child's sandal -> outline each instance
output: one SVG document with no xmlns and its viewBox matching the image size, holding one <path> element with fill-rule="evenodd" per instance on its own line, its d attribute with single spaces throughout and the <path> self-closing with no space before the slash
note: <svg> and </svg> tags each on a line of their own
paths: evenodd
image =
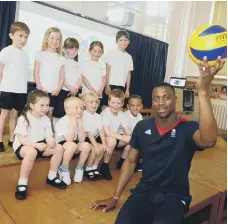
<svg viewBox="0 0 228 224">
<path fill-rule="evenodd" d="M 26 198 L 27 194 L 27 190 L 28 186 L 26 185 L 18 185 L 15 192 L 15 198 L 18 200 L 24 200 Z M 25 190 L 21 190 L 20 188 L 25 188 Z"/>
<path fill-rule="evenodd" d="M 56 188 L 61 189 L 66 189 L 67 185 L 57 177 L 56 177 L 52 180 L 51 180 L 48 178 L 47 177 L 46 183 Z"/>
<path fill-rule="evenodd" d="M 96 181 L 96 178 L 94 173 L 91 169 L 90 171 L 85 171 L 84 174 L 88 179 L 88 180 L 92 181 Z"/>
</svg>

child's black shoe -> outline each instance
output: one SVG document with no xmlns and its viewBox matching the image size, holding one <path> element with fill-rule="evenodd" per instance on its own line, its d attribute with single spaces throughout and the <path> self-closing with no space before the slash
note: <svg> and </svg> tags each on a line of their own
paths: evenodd
<svg viewBox="0 0 228 224">
<path fill-rule="evenodd" d="M 84 176 L 86 176 L 87 177 L 89 181 L 96 181 L 96 178 L 94 173 L 93 170 L 89 170 L 91 171 L 84 171 Z"/>
<path fill-rule="evenodd" d="M 46 183 L 56 188 L 61 189 L 66 189 L 67 185 L 57 177 L 56 177 L 52 180 L 51 181 L 48 177 L 46 180 Z"/>
<path fill-rule="evenodd" d="M 27 190 L 28 186 L 26 185 L 18 185 L 15 192 L 15 198 L 18 200 L 24 200 L 26 198 L 27 194 Z M 21 188 L 26 188 L 23 190 L 19 189 Z"/>
</svg>

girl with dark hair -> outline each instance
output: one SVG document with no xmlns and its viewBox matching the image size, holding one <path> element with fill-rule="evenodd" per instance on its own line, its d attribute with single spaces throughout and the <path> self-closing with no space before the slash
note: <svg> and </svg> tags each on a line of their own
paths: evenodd
<svg viewBox="0 0 228 224">
<path fill-rule="evenodd" d="M 57 176 L 57 171 L 62 159 L 63 155 L 63 147 L 55 142 L 53 135 L 50 119 L 46 114 L 48 113 L 50 100 L 47 93 L 40 90 L 35 90 L 30 92 L 27 99 L 27 103 L 23 112 L 22 111 L 22 116 L 19 117 L 15 131 L 15 140 L 13 144 L 13 148 L 18 159 L 22 160 L 20 172 L 20 176 L 16 190 L 15 195 L 16 199 L 21 200 L 25 199 L 27 194 L 27 190 L 28 178 L 31 171 L 34 163 L 37 158 L 51 157 L 50 164 L 50 168 L 46 182 L 48 184 L 52 186 L 61 189 L 66 189 L 66 184 L 60 180 Z"/>
<path fill-rule="evenodd" d="M 66 59 L 64 64 L 65 72 L 65 79 L 64 84 L 60 93 L 58 97 L 58 102 L 59 100 L 58 106 L 54 111 L 54 117 L 56 118 L 60 118 L 64 116 L 65 116 L 64 103 L 64 101 L 67 97 L 72 96 L 78 96 L 79 90 L 81 86 L 82 82 L 82 69 L 80 63 L 78 63 L 78 59 L 79 41 L 74 38 L 69 37 L 64 41 L 63 50 L 63 55 Z"/>
</svg>

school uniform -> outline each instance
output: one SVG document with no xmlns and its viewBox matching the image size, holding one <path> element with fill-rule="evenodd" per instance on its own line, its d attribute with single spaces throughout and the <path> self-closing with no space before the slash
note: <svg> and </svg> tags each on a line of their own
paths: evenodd
<svg viewBox="0 0 228 224">
<path fill-rule="evenodd" d="M 142 177 L 140 181 L 132 192 L 132 194 L 122 207 L 117 217 L 116 224 L 130 223 L 134 224 L 139 223 L 143 223 L 147 224 L 155 222 L 182 224 L 183 222 L 184 215 L 188 210 L 191 200 L 191 196 L 189 190 L 189 184 L 188 175 L 191 165 L 191 161 L 196 150 L 202 150 L 195 143 L 193 139 L 193 135 L 199 128 L 199 124 L 194 121 L 188 121 L 182 118 L 177 121 L 175 125 L 166 129 L 159 128 L 156 123 L 155 119 L 151 118 L 139 122 L 134 129 L 130 143 L 131 147 L 141 152 L 143 159 L 143 166 Z"/>
<path fill-rule="evenodd" d="M 66 141 L 65 136 L 68 132 L 70 127 L 70 123 L 71 121 L 69 116 L 65 115 L 65 116 L 59 119 L 55 125 L 55 138 L 57 143 L 63 145 Z M 78 130 L 76 129 L 75 128 L 75 132 L 73 141 L 77 144 L 79 142 L 78 139 Z"/>
<path fill-rule="evenodd" d="M 101 88 L 103 81 L 103 79 L 106 75 L 106 67 L 104 63 L 98 61 L 94 61 L 90 59 L 84 62 L 82 67 L 83 71 L 83 76 L 85 76 L 88 81 L 95 91 L 97 91 Z M 101 108 L 103 104 L 103 93 L 102 96 L 98 98 L 100 98 L 100 103 L 98 108 L 97 113 L 100 113 L 101 112 Z M 88 93 L 91 91 L 84 85 L 83 84 L 82 94 Z"/>
<path fill-rule="evenodd" d="M 88 60 L 86 60 L 83 64 L 82 68 L 83 70 L 83 76 L 85 76 L 88 81 L 95 91 L 97 91 L 101 88 L 103 80 L 103 79 L 106 75 L 106 68 L 105 64 L 98 61 Z M 85 86 L 83 86 L 82 92 L 83 94 L 88 93 L 91 91 Z"/>
<path fill-rule="evenodd" d="M 58 103 L 58 97 L 56 96 L 52 96 L 51 93 L 57 88 L 59 81 L 60 75 L 59 77 L 59 73 L 61 66 L 65 64 L 64 63 L 65 59 L 57 53 L 53 53 L 45 51 L 40 51 L 36 53 L 36 57 L 35 60 L 39 61 L 40 65 L 39 76 L 42 87 L 48 91 L 48 94 L 50 98 L 50 107 L 57 107 Z"/>
<path fill-rule="evenodd" d="M 109 126 L 110 130 L 115 133 L 122 135 L 123 134 L 122 129 L 128 126 L 127 122 L 122 111 L 119 111 L 116 116 L 113 115 L 108 107 L 101 113 L 102 119 L 102 123 L 103 127 L 105 126 Z M 119 142 L 119 140 L 117 140 L 117 142 L 116 146 L 118 146 Z"/>
<path fill-rule="evenodd" d="M 124 112 L 124 116 L 129 128 L 130 128 L 131 132 L 132 133 L 136 125 L 139 121 L 143 120 L 143 118 L 141 114 L 139 112 L 136 117 L 131 114 L 130 110 L 128 110 Z"/>
<path fill-rule="evenodd" d="M 65 81 L 72 86 L 74 86 L 75 87 L 79 79 L 82 74 L 82 68 L 81 64 L 76 61 L 72 59 L 65 59 L 64 63 L 65 77 Z M 70 92 L 68 88 L 65 86 L 63 86 L 58 96 L 58 106 L 54 109 L 53 116 L 57 118 L 60 118 L 64 116 L 65 115 L 64 104 L 64 100 L 68 97 L 69 97 Z"/>
<path fill-rule="evenodd" d="M 129 71 L 133 71 L 133 61 L 131 55 L 126 52 L 127 51 L 123 52 L 117 48 L 109 51 L 107 53 L 104 59 L 104 60 L 107 64 L 111 66 L 110 71 L 109 81 L 109 85 L 111 90 L 115 89 L 119 89 L 123 91 L 125 94 L 125 89 L 127 78 L 128 73 Z M 107 106 L 108 104 L 108 97 L 106 96 L 105 102 Z"/>
<path fill-rule="evenodd" d="M 23 146 L 20 142 L 18 136 L 19 135 L 21 135 L 25 137 L 29 140 L 36 143 L 41 142 L 45 142 L 45 139 L 53 136 L 50 119 L 45 115 L 38 118 L 34 117 L 30 112 L 27 112 L 27 117 L 29 121 L 29 125 L 27 122 L 24 117 L 25 116 L 20 116 L 17 123 L 14 133 L 15 135 L 15 139 L 13 143 L 13 147 L 14 151 L 18 158 L 18 159 L 22 160 L 23 159 L 20 154 L 20 151 Z M 37 157 L 42 157 L 43 152 L 41 152 L 37 149 L 36 149 L 38 153 Z"/>
<path fill-rule="evenodd" d="M 22 111 L 26 103 L 27 95 L 27 85 L 28 69 L 28 65 L 29 59 L 27 54 L 22 50 L 15 47 L 11 45 L 2 50 L 0 53 L 0 63 L 4 64 L 3 72 L 3 76 L 0 82 L 0 108 L 8 110 L 14 109 L 18 111 Z"/>
<path fill-rule="evenodd" d="M 102 142 L 98 131 L 103 129 L 102 124 L 101 115 L 97 114 L 98 113 L 91 114 L 87 111 L 85 110 L 83 113 L 83 124 L 85 133 L 90 132 L 91 132 L 93 136 L 97 143 L 98 143 L 102 144 Z M 87 136 L 85 142 L 91 143 L 88 137 Z"/>
</svg>

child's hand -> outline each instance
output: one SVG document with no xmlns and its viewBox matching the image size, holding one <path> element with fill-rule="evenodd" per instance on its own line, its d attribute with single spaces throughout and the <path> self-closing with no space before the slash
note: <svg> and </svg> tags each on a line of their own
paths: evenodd
<svg viewBox="0 0 228 224">
<path fill-rule="evenodd" d="M 48 91 L 41 86 L 37 86 L 37 89 L 42 90 L 44 92 L 48 93 Z"/>
<path fill-rule="evenodd" d="M 129 98 L 130 94 L 129 89 L 126 89 L 125 93 L 125 97 L 128 98 Z"/>
<path fill-rule="evenodd" d="M 103 152 L 102 148 L 98 147 L 95 147 L 96 155 L 98 158 L 102 153 Z"/>
<path fill-rule="evenodd" d="M 106 95 L 109 95 L 111 91 L 110 86 L 109 85 L 105 87 L 105 91 Z"/>
<path fill-rule="evenodd" d="M 103 90 L 102 92 L 102 90 L 98 90 L 97 95 L 98 97 L 102 97 Z"/>
<path fill-rule="evenodd" d="M 106 144 L 102 144 L 102 145 L 104 152 L 107 152 L 107 154 L 111 154 L 112 153 L 108 146 Z"/>
<path fill-rule="evenodd" d="M 79 90 L 75 87 L 71 86 L 69 90 L 70 90 L 70 93 L 73 97 L 78 91 Z"/>
<path fill-rule="evenodd" d="M 47 142 L 47 147 L 50 148 L 54 148 L 56 144 L 56 142 L 54 138 L 51 138 L 46 140 Z"/>
<path fill-rule="evenodd" d="M 52 96 L 58 96 L 61 89 L 54 89 L 56 90 L 52 91 Z"/>
<path fill-rule="evenodd" d="M 45 143 L 36 143 L 35 145 L 35 149 L 36 148 L 40 151 L 42 152 L 45 151 L 45 150 L 47 146 Z"/>
<path fill-rule="evenodd" d="M 72 122 L 77 124 L 78 123 L 78 119 L 77 116 L 72 116 L 70 117 L 71 121 Z"/>
</svg>

